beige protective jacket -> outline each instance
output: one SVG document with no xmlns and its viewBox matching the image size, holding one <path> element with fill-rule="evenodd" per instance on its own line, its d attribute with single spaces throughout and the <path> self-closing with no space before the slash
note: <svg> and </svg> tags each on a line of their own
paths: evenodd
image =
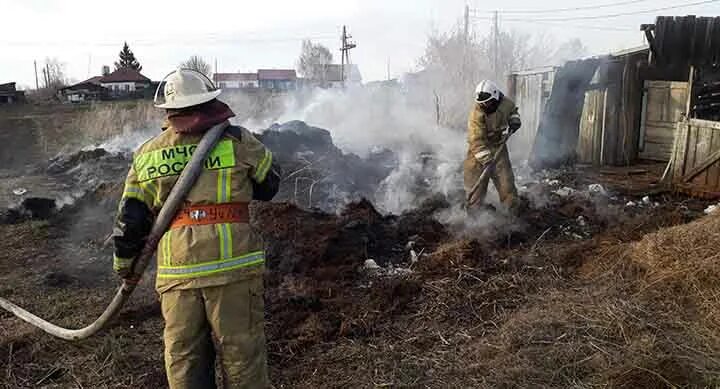
<svg viewBox="0 0 720 389">
<path fill-rule="evenodd" d="M 258 234 L 251 229 L 248 223 L 225 223 L 217 224 L 183 226 L 169 229 L 159 243 L 157 253 L 158 268 L 156 285 L 160 292 L 175 288 L 188 289 L 222 285 L 262 275 L 265 259 L 262 240 Z M 204 170 L 186 199 L 186 206 L 246 202 L 253 200 L 253 182 L 263 184 L 272 166 L 272 153 L 245 128 L 231 126 L 207 159 Z M 122 204 L 129 199 L 140 200 L 155 214 L 160 210 L 184 167 L 190 159 L 203 134 L 179 133 L 170 128 L 144 144 L 135 154 L 133 162 L 125 183 Z M 117 270 L 132 263 L 133 258 L 124 258 L 116 252 L 113 267 Z"/>
<path fill-rule="evenodd" d="M 488 151 L 494 153 L 497 149 L 502 138 L 502 133 L 508 126 L 508 119 L 515 114 L 519 116 L 517 107 L 513 101 L 507 97 L 503 97 L 497 109 L 494 113 L 488 115 L 481 109 L 479 104 L 475 104 L 474 108 L 470 113 L 468 121 L 468 159 L 474 158 L 477 153 Z"/>
</svg>

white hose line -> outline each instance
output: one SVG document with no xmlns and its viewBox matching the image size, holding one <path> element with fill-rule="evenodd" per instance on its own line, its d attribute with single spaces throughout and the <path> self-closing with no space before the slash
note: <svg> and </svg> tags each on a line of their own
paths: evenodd
<svg viewBox="0 0 720 389">
<path fill-rule="evenodd" d="M 134 264 L 133 274 L 142 276 L 157 247 L 159 240 L 167 230 L 184 200 L 194 185 L 202 171 L 207 157 L 221 138 L 230 123 L 226 121 L 213 127 L 205 134 L 195 150 L 189 163 L 183 170 L 157 217 L 144 247 Z M 92 324 L 80 329 L 67 329 L 49 322 L 35 315 L 5 299 L 0 298 L 0 307 L 12 313 L 19 318 L 41 329 L 47 333 L 56 337 L 71 341 L 85 339 L 95 334 L 106 326 L 119 312 L 134 290 L 136 285 L 128 282 L 123 282 L 111 302 L 102 314 Z"/>
</svg>

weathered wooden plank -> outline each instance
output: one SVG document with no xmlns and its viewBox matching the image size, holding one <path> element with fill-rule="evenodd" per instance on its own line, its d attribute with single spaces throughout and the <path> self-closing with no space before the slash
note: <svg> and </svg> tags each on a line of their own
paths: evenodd
<svg viewBox="0 0 720 389">
<path fill-rule="evenodd" d="M 620 99 L 618 95 L 619 91 L 618 89 L 619 85 L 611 83 L 605 91 L 605 95 L 603 100 L 603 104 L 605 111 L 605 121 L 600 140 L 602 147 L 602 153 L 599 161 L 599 165 L 620 165 L 623 161 L 622 154 L 623 138 L 620 132 L 618 105 Z"/>
<path fill-rule="evenodd" d="M 661 125 L 648 125 L 646 128 L 646 140 L 651 142 L 656 141 L 661 141 L 671 143 L 673 142 L 675 134 L 675 130 L 671 128 L 665 123 Z"/>
<path fill-rule="evenodd" d="M 712 131 L 713 130 L 700 127 L 694 127 L 697 135 L 696 142 L 696 151 L 695 162 L 691 171 L 687 174 L 688 178 L 692 173 L 694 178 L 690 178 L 687 182 L 691 181 L 696 184 L 702 186 L 708 185 L 707 184 L 708 179 L 707 170 L 716 160 L 712 160 L 711 156 L 712 152 L 710 151 Z M 695 169 L 699 169 L 697 173 Z"/>
<path fill-rule="evenodd" d="M 655 161 L 665 162 L 670 160 L 672 153 L 672 147 L 664 145 L 652 144 L 647 144 L 647 149 L 642 155 L 642 159 L 650 160 Z"/>
<path fill-rule="evenodd" d="M 689 126 L 687 122 L 680 122 L 678 125 L 678 130 L 676 140 L 677 143 L 674 148 L 676 154 L 673 163 L 673 180 L 680 180 L 684 175 L 685 167 L 687 162 L 686 159 L 687 149 L 689 138 L 689 134 L 688 132 Z"/>
<path fill-rule="evenodd" d="M 646 124 L 652 127 L 659 127 L 664 128 L 671 129 L 670 132 L 674 133 L 676 129 L 676 123 L 665 121 L 660 121 L 648 120 Z"/>
<path fill-rule="evenodd" d="M 688 126 L 688 144 L 686 153 L 686 163 L 684 175 L 688 173 L 695 165 L 697 161 L 696 154 L 697 156 L 697 128 L 694 126 Z"/>
<path fill-rule="evenodd" d="M 720 160 L 720 149 L 710 155 L 705 160 L 698 164 L 694 167 L 683 177 L 683 181 L 687 183 L 692 181 L 697 184 L 704 186 L 707 184 L 707 180 L 703 180 L 702 181 L 702 177 L 697 177 L 703 173 L 707 173 L 708 168 Z M 700 180 L 695 180 L 695 178 L 701 178 Z"/>
<path fill-rule="evenodd" d="M 592 90 L 585 93 L 585 99 L 580 124 L 578 143 L 577 150 L 578 161 L 582 163 L 593 163 L 593 142 L 596 123 L 599 119 L 597 116 L 596 111 L 597 106 L 596 103 L 595 98 L 597 91 Z"/>
<path fill-rule="evenodd" d="M 718 184 L 720 184 L 720 162 L 716 162 L 708 168 L 708 179 L 707 186 L 711 188 L 718 188 Z M 713 152 L 720 150 L 720 131 L 715 130 L 711 130 L 710 149 Z"/>
<path fill-rule="evenodd" d="M 601 120 L 597 123 L 594 131 L 593 144 L 593 164 L 597 166 L 603 163 L 604 139 L 603 139 L 608 117 L 607 112 L 607 99 L 608 93 L 607 88 L 603 90 L 598 90 L 596 97 L 596 110 L 601 116 Z"/>
<path fill-rule="evenodd" d="M 720 122 L 706 120 L 698 119 L 691 119 L 688 121 L 690 125 L 697 127 L 710 128 L 718 130 L 720 130 Z"/>
</svg>

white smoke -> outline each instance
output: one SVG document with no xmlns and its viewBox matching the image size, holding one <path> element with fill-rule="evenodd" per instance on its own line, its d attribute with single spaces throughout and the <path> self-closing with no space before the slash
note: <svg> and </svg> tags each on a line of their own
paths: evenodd
<svg viewBox="0 0 720 389">
<path fill-rule="evenodd" d="M 111 153 L 118 153 L 127 154 L 131 153 L 140 147 L 144 143 L 161 132 L 159 125 L 157 128 L 152 127 L 148 128 L 133 129 L 131 130 L 127 129 L 121 134 L 114 136 L 107 140 L 99 144 L 83 147 L 84 151 L 101 148 Z"/>
<path fill-rule="evenodd" d="M 292 120 L 302 120 L 312 126 L 324 128 L 331 132 L 335 144 L 344 151 L 354 153 L 362 157 L 368 157 L 372 151 L 381 148 L 392 150 L 398 157 L 399 164 L 381 185 L 375 199 L 376 205 L 383 211 L 397 214 L 417 206 L 425 198 L 437 193 L 446 195 L 455 190 L 462 189 L 461 165 L 465 155 L 465 129 L 454 130 L 437 125 L 434 111 L 426 107 L 432 105 L 432 95 L 428 96 L 428 105 L 423 107 L 413 103 L 418 97 L 410 98 L 399 85 L 383 86 L 349 88 L 345 90 L 315 90 L 310 97 L 289 97 L 285 110 L 278 116 L 264 123 L 245 123 L 246 126 L 268 126 L 273 121 L 281 123 Z"/>
</svg>

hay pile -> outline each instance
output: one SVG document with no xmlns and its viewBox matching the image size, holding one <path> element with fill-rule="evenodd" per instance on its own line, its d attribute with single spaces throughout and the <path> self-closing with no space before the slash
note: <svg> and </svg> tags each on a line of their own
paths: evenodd
<svg viewBox="0 0 720 389">
<path fill-rule="evenodd" d="M 720 383 L 720 241 L 720 216 L 710 216 L 689 224 L 665 229 L 649 235 L 634 243 L 614 245 L 600 245 L 574 275 L 565 281 L 541 290 L 523 307 L 510 316 L 489 342 L 498 346 L 497 352 L 491 352 L 485 364 L 490 372 L 487 383 L 506 385 L 513 382 L 522 386 L 545 385 L 561 387 L 606 387 L 639 388 L 680 387 L 717 387 Z"/>
</svg>

